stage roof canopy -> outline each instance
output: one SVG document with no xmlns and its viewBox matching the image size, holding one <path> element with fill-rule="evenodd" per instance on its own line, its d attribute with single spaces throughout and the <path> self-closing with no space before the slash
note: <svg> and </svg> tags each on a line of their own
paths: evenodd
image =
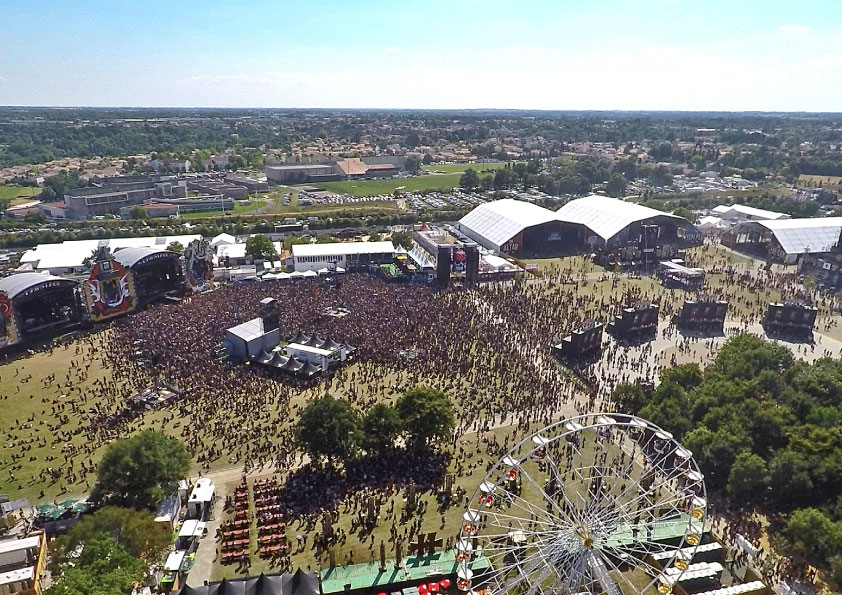
<svg viewBox="0 0 842 595">
<path fill-rule="evenodd" d="M 742 225 L 759 225 L 771 231 L 783 249 L 788 254 L 800 254 L 829 252 L 839 241 L 842 230 L 842 217 L 824 217 L 818 218 L 771 220 L 750 222 Z"/>
<path fill-rule="evenodd" d="M 178 259 L 178 254 L 174 252 L 169 251 L 164 248 L 142 247 L 126 248 L 116 251 L 113 255 L 114 259 L 124 266 L 131 267 L 136 265 L 148 257 L 160 254 L 169 254 Z"/>
<path fill-rule="evenodd" d="M 558 219 L 565 222 L 583 225 L 599 236 L 604 240 L 608 240 L 633 223 L 657 217 L 672 219 L 679 223 L 689 223 L 686 219 L 641 205 L 610 197 L 598 195 L 591 195 L 586 197 L 573 200 L 562 206 L 557 212 Z"/>
<path fill-rule="evenodd" d="M 462 218 L 459 222 L 460 227 L 466 228 L 479 235 L 500 247 L 526 228 L 558 220 L 554 212 L 537 205 L 523 201 L 511 199 L 503 199 L 479 205 Z"/>
<path fill-rule="evenodd" d="M 11 300 L 22 293 L 47 283 L 68 288 L 75 288 L 78 283 L 74 280 L 41 273 L 19 273 L 0 279 L 0 291 L 5 291 Z"/>
</svg>

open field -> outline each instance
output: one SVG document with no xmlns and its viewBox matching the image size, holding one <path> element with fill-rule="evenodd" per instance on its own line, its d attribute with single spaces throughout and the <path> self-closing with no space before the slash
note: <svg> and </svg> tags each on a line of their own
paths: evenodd
<svg viewBox="0 0 842 595">
<path fill-rule="evenodd" d="M 490 171 L 503 168 L 510 164 L 514 164 L 516 162 L 489 162 L 485 163 L 451 164 L 446 164 L 422 166 L 422 170 L 435 173 L 442 173 L 447 174 L 458 173 L 462 173 L 468 169 L 472 169 L 481 174 Z"/>
<path fill-rule="evenodd" d="M 266 206 L 267 201 L 259 199 L 251 200 L 249 205 L 245 205 L 236 204 L 233 210 L 227 210 L 224 214 L 220 211 L 209 211 L 186 213 L 181 215 L 181 219 L 201 219 L 210 217 L 247 214 L 251 214 L 261 208 Z"/>
<path fill-rule="evenodd" d="M 568 272 L 573 274 L 580 273 L 586 273 L 605 272 L 604 267 L 596 264 L 591 260 L 582 256 L 570 256 L 559 258 L 532 258 L 522 259 L 522 262 L 529 264 L 536 264 L 540 267 L 538 272 L 541 274 L 556 274 Z"/>
<path fill-rule="evenodd" d="M 368 196 L 392 194 L 398 187 L 407 192 L 426 190 L 449 190 L 459 185 L 460 173 L 449 173 L 447 174 L 428 174 L 415 177 L 395 179 L 369 180 L 326 182 L 311 184 L 314 186 L 335 192 L 357 196 Z"/>
<path fill-rule="evenodd" d="M 803 174 L 799 176 L 799 183 L 803 185 L 808 185 L 811 187 L 817 187 L 821 183 L 822 187 L 833 186 L 838 186 L 842 185 L 842 176 L 835 176 L 815 175 Z"/>
<path fill-rule="evenodd" d="M 10 198 L 14 199 L 20 197 L 27 199 L 23 202 L 28 202 L 33 197 L 37 196 L 40 192 L 40 188 L 15 185 L 6 185 L 0 184 L 0 198 L 4 199 L 6 198 Z"/>
<path fill-rule="evenodd" d="M 465 349 L 471 360 L 466 372 L 426 370 L 361 361 L 339 371 L 328 383 L 305 389 L 286 387 L 276 394 L 274 385 L 261 384 L 233 404 L 254 406 L 260 413 L 254 418 L 222 397 L 180 404 L 178 408 L 149 412 L 119 432 L 123 436 L 149 427 L 183 439 L 194 437 L 196 453 L 212 453 L 205 468 L 196 463 L 193 471 L 219 477 L 220 495 L 233 494 L 246 460 L 267 463 L 266 471 L 251 474 L 250 480 L 273 473 L 267 461 L 290 446 L 284 440 L 304 404 L 325 392 L 348 400 L 363 411 L 376 402 L 392 402 L 406 387 L 418 382 L 441 388 L 457 402 L 457 415 L 462 422 L 466 403 L 478 402 L 506 414 L 478 437 L 475 427 L 461 427 L 450 471 L 457 471 L 456 484 L 471 494 L 491 461 L 499 458 L 489 444 L 510 443 L 527 430 L 511 426 L 516 407 L 507 406 L 539 389 L 507 378 L 502 361 L 512 356 L 504 342 L 485 345 L 478 342 Z M 114 378 L 106 339 L 111 330 L 103 330 L 85 339 L 0 366 L 0 398 L 8 411 L 0 427 L 5 438 L 0 457 L 0 493 L 37 502 L 62 496 L 85 496 L 95 477 L 80 468 L 94 469 L 107 441 L 89 443 L 84 430 L 90 422 L 90 408 L 101 406 L 111 409 L 129 394 L 118 394 L 110 401 L 101 397 L 101 382 Z M 604 272 L 582 257 L 538 260 L 547 276 L 528 280 L 516 294 L 521 311 L 512 313 L 526 331 L 511 330 L 506 342 L 522 344 L 529 357 L 516 363 L 522 376 L 530 363 L 540 368 L 547 341 L 536 341 L 530 322 L 520 317 L 522 313 L 537 312 L 536 304 L 559 309 L 543 323 L 554 332 L 566 331 L 562 305 L 576 304 L 572 316 L 605 320 L 611 305 L 624 298 L 658 300 L 665 318 L 689 293 L 666 289 L 653 278 L 631 278 Z M 342 504 L 335 528 L 344 530 L 349 536 L 334 552 L 337 564 L 343 564 L 353 551 L 354 562 L 369 562 L 381 539 L 387 542 L 392 521 L 387 512 L 392 504 L 398 514 L 403 504 L 400 494 L 391 493 L 382 507 L 381 521 L 363 544 L 350 528 L 360 508 Z M 728 293 L 733 300 L 729 320 L 732 325 L 767 301 L 779 299 L 780 293 L 770 288 L 760 292 L 737 286 L 723 273 L 708 274 L 707 291 Z M 435 531 L 444 539 L 455 535 L 465 500 L 439 512 L 433 493 L 419 494 L 428 511 L 420 520 L 420 531 Z M 286 535 L 294 551 L 296 534 L 308 535 L 307 547 L 291 556 L 292 565 L 315 569 L 328 563 L 325 554 L 317 561 L 311 548 L 318 525 L 307 527 L 292 518 Z M 674 348 L 671 337 L 661 337 L 657 353 L 649 355 L 654 363 L 667 364 L 674 354 L 680 360 L 705 362 L 717 348 L 701 342 L 691 350 Z M 732 264 L 744 270 L 759 269 L 760 263 L 715 245 L 690 251 L 704 266 Z M 202 549 L 208 552 L 207 575 L 191 574 L 191 583 L 242 575 L 236 565 L 225 566 L 211 561 L 216 547 L 212 533 L 203 539 Z M 474 317 L 487 317 L 486 325 L 504 324 L 510 313 L 494 309 L 479 291 L 461 293 Z M 257 532 L 252 530 L 250 575 L 278 568 L 256 555 Z M 568 375 L 553 377 L 564 395 L 581 395 Z M 61 470 L 56 481 L 43 477 L 42 471 L 50 467 Z M 572 402 L 562 406 L 553 415 L 567 416 L 572 413 Z M 281 480 L 296 468 L 297 462 L 277 471 Z M 607 373 L 616 374 L 617 359 L 602 368 Z M 575 281 L 562 281 L 555 276 L 569 270 Z M 513 291 L 519 283 L 500 284 L 500 290 Z M 215 521 L 224 521 L 228 515 L 219 512 Z M 562 369 L 553 362 L 544 371 Z M 821 315 L 825 321 L 830 312 L 823 306 Z M 550 301 L 531 301 L 536 297 L 550 297 Z M 387 543 L 388 556 L 393 554 L 392 545 Z M 536 430 L 539 421 L 529 421 Z M 492 351 L 502 356 L 495 361 Z"/>
</svg>

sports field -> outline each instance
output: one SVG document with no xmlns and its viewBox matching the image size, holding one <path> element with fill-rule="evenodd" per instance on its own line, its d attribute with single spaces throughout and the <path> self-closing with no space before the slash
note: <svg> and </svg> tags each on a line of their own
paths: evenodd
<svg viewBox="0 0 842 595">
<path fill-rule="evenodd" d="M 443 174 L 462 173 L 468 169 L 472 169 L 480 173 L 501 169 L 516 162 L 484 162 L 482 163 L 473 163 L 445 164 L 422 166 L 422 170 L 430 172 Z"/>
<path fill-rule="evenodd" d="M 326 182 L 311 185 L 338 193 L 356 196 L 370 196 L 392 194 L 399 188 L 404 191 L 411 192 L 425 190 L 448 190 L 458 186 L 461 173 L 450 173 L 446 174 L 426 174 L 415 177 L 397 179 L 365 180 Z"/>
<path fill-rule="evenodd" d="M 8 185 L 0 184 L 0 198 L 4 199 L 9 198 L 14 199 L 20 197 L 24 197 L 27 201 L 36 196 L 40 193 L 40 188 L 34 187 L 28 187 L 16 185 Z"/>
<path fill-rule="evenodd" d="M 830 186 L 832 187 L 842 185 L 842 176 L 833 176 L 817 175 L 803 174 L 799 176 L 799 182 L 803 185 L 809 185 L 812 187 L 816 187 L 821 183 L 822 187 Z"/>
<path fill-rule="evenodd" d="M 265 200 L 253 200 L 247 205 L 236 204 L 233 210 L 228 210 L 224 213 L 221 211 L 207 211 L 187 213 L 181 215 L 181 219 L 200 219 L 219 216 L 219 217 L 233 215 L 250 214 L 267 205 Z"/>
</svg>

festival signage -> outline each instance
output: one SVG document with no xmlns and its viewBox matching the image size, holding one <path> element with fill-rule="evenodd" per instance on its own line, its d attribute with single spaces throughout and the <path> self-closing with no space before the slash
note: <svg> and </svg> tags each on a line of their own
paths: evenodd
<svg viewBox="0 0 842 595">
<path fill-rule="evenodd" d="M 0 347 L 6 347 L 14 344 L 18 342 L 19 338 L 13 314 L 13 308 L 11 300 L 5 291 L 0 291 Z"/>
<path fill-rule="evenodd" d="M 208 241 L 196 238 L 189 243 L 184 252 L 185 274 L 188 284 L 194 291 L 202 291 L 213 278 L 213 271 L 212 252 Z"/>
<path fill-rule="evenodd" d="M 84 285 L 86 304 L 92 321 L 96 322 L 104 320 L 132 311 L 136 304 L 132 274 L 111 256 L 108 246 L 102 246 L 95 251 L 93 257 L 94 262 L 88 279 Z"/>
</svg>

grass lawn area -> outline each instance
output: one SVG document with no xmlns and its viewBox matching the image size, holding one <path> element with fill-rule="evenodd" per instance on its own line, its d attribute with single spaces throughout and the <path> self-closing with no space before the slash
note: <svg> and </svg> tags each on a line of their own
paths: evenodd
<svg viewBox="0 0 842 595">
<path fill-rule="evenodd" d="M 333 529 L 344 529 L 348 534 L 347 542 L 333 548 L 337 565 L 346 563 L 345 556 L 353 552 L 354 563 L 369 562 L 378 559 L 380 541 L 386 541 L 387 557 L 394 557 L 394 544 L 389 543 L 392 518 L 384 518 L 393 501 L 395 514 L 399 518 L 403 503 L 401 496 L 393 496 L 381 507 L 381 519 L 371 534 L 374 538 L 373 554 L 369 547 L 371 540 L 370 535 L 365 544 L 360 543 L 358 535 L 350 533 L 352 514 L 342 514 Z M 442 512 L 437 512 L 438 502 L 431 491 L 419 492 L 419 502 L 426 502 L 427 510 L 422 522 L 422 532 L 437 532 L 440 538 L 445 539 L 458 531 L 464 511 L 464 501 L 457 502 Z M 455 486 L 461 486 L 470 498 L 484 477 L 485 467 L 493 458 L 477 451 L 477 437 L 475 433 L 466 435 L 460 442 L 468 456 L 462 462 L 464 466 L 476 464 L 477 468 L 465 476 L 456 475 Z M 287 526 L 287 539 L 293 552 L 296 552 L 295 535 L 300 534 L 309 536 L 304 550 L 291 555 L 292 566 L 315 570 L 329 567 L 328 555 L 324 554 L 319 560 L 315 560 L 315 552 L 311 547 L 315 533 L 321 529 L 320 523 L 312 533 L 307 531 L 295 521 Z M 252 527 L 251 562 L 248 575 L 277 571 L 270 560 L 260 558 L 257 554 L 257 530 L 255 521 Z M 236 564 L 222 565 L 218 560 L 213 567 L 212 580 L 241 577 Z M 504 426 L 482 434 L 484 438 L 494 435 L 502 443 L 506 434 L 511 434 L 512 426 Z M 239 481 L 226 486 L 232 495 Z M 419 518 L 416 513 L 408 522 L 414 522 Z M 448 471 L 455 472 L 455 462 Z M 249 478 L 249 486 L 253 485 L 254 478 Z M 249 502 L 253 513 L 253 497 Z M 225 519 L 234 518 L 226 513 Z M 404 555 L 406 555 L 406 544 L 404 544 Z"/>
<path fill-rule="evenodd" d="M 428 174 L 410 178 L 394 179 L 348 181 L 332 182 L 326 182 L 312 185 L 334 192 L 356 196 L 367 196 L 391 194 L 399 187 L 408 192 L 424 190 L 448 190 L 458 186 L 461 173 L 449 173 L 447 174 Z"/>
<path fill-rule="evenodd" d="M 37 196 L 40 192 L 40 188 L 15 185 L 6 185 L 0 184 L 0 198 L 10 198 L 15 199 L 22 196 L 25 199 L 17 203 L 24 202 L 29 202 L 32 198 Z M 16 204 L 14 200 L 12 205 Z"/>
<path fill-rule="evenodd" d="M 842 184 L 842 176 L 811 175 L 807 174 L 803 174 L 799 176 L 799 182 L 803 184 L 813 184 L 817 185 L 821 182 L 822 186 L 837 186 Z"/>
<path fill-rule="evenodd" d="M 422 166 L 422 170 L 430 172 L 450 174 L 455 173 L 462 173 L 468 169 L 473 169 L 479 173 L 503 168 L 510 163 L 513 164 L 516 162 L 490 162 L 486 163 L 452 164 L 446 164 Z"/>
<path fill-rule="evenodd" d="M 251 201 L 249 205 L 245 205 L 236 204 L 233 211 L 225 211 L 224 216 L 247 214 L 251 213 L 263 207 L 267 204 L 267 200 L 256 199 Z M 199 212 L 186 213 L 181 215 L 181 219 L 202 219 L 212 217 L 222 217 L 223 213 L 220 211 L 201 211 Z"/>
<path fill-rule="evenodd" d="M 582 256 L 569 256 L 571 257 L 551 258 L 532 258 L 524 259 L 521 261 L 530 264 L 538 264 L 540 267 L 539 272 L 542 274 L 554 274 L 560 272 L 567 272 L 571 274 L 586 273 L 599 273 L 605 271 L 604 267 L 596 264 Z"/>
</svg>

